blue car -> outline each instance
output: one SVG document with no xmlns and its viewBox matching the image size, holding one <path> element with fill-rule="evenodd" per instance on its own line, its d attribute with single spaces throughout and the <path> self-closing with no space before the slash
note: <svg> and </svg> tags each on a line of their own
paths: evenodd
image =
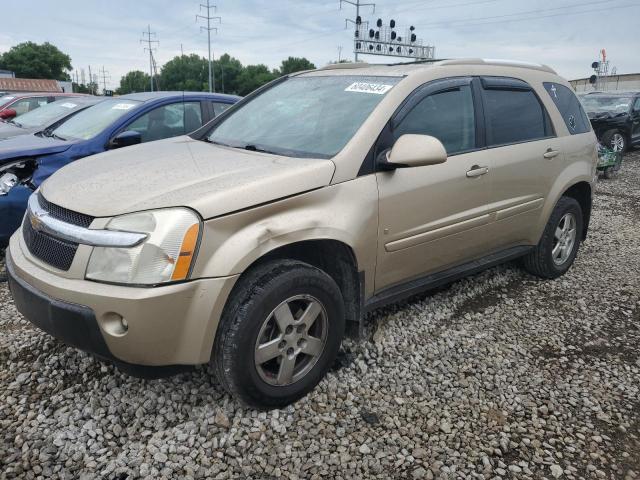
<svg viewBox="0 0 640 480">
<path fill-rule="evenodd" d="M 107 99 L 76 114 L 54 129 L 7 139 L 0 142 L 0 247 L 5 247 L 11 235 L 19 226 L 25 211 L 28 197 L 45 179 L 70 162 L 108 150 L 187 134 L 199 128 L 238 101 L 240 97 L 219 94 L 174 92 L 156 92 L 133 94 Z"/>
</svg>

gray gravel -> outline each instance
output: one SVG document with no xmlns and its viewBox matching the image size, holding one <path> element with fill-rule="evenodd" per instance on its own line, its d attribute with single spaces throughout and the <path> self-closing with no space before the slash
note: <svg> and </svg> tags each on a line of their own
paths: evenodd
<svg viewBox="0 0 640 480">
<path fill-rule="evenodd" d="M 0 478 L 250 478 L 254 479 L 453 478 L 640 478 L 640 154 L 630 154 L 618 180 L 600 182 L 590 237 L 569 274 L 555 281 L 539 281 L 512 266 L 496 268 L 433 294 L 381 310 L 369 318 L 368 339 L 359 343 L 347 342 L 336 367 L 313 393 L 292 407 L 267 413 L 244 409 L 221 391 L 207 368 L 165 380 L 145 381 L 132 378 L 35 330 L 16 313 L 5 285 L 0 285 Z"/>
</svg>

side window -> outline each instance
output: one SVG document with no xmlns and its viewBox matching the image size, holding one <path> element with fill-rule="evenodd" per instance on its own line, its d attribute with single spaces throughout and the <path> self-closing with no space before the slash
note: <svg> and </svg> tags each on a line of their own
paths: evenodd
<svg viewBox="0 0 640 480">
<path fill-rule="evenodd" d="M 211 102 L 211 103 L 213 107 L 215 116 L 218 116 L 232 106 L 231 104 L 218 102 Z"/>
<path fill-rule="evenodd" d="M 637 97 L 633 108 L 633 111 L 638 112 L 640 112 L 640 97 Z"/>
<path fill-rule="evenodd" d="M 572 91 L 565 86 L 549 82 L 544 82 L 544 87 L 558 109 L 568 129 L 571 134 L 579 134 L 589 132 L 591 129 L 589 120 L 578 99 Z"/>
<path fill-rule="evenodd" d="M 46 97 L 32 97 L 19 100 L 14 103 L 9 107 L 16 111 L 17 115 L 21 115 L 30 111 L 34 110 L 47 103 Z"/>
<path fill-rule="evenodd" d="M 507 89 L 494 88 L 483 90 L 487 133 L 487 146 L 496 146 L 531 141 L 547 137 L 546 112 L 533 91 L 526 89 Z"/>
<path fill-rule="evenodd" d="M 177 136 L 189 133 L 202 125 L 202 118 L 200 104 L 199 102 L 188 102 L 184 103 L 180 102 L 158 107 L 143 115 L 130 124 L 126 129 L 136 131 L 140 133 L 142 137 L 142 142 L 148 142 Z"/>
<path fill-rule="evenodd" d="M 473 149 L 475 148 L 475 122 L 472 93 L 470 86 L 461 86 L 453 89 L 432 94 L 424 98 L 407 114 L 395 128 L 393 132 L 394 140 L 405 134 L 420 134 L 433 136 L 441 141 L 450 155 Z"/>
</svg>

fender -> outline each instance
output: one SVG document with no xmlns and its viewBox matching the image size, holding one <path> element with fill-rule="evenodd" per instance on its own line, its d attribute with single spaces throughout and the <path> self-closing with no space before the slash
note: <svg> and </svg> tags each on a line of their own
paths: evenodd
<svg viewBox="0 0 640 480">
<path fill-rule="evenodd" d="M 193 278 L 230 276 L 242 273 L 256 260 L 278 248 L 305 240 L 336 240 L 349 246 L 354 252 L 359 270 L 365 272 L 365 283 L 367 290 L 373 290 L 376 259 L 378 216 L 378 201 L 375 175 L 369 175 L 226 216 L 205 221 L 200 251 L 192 274 Z"/>
</svg>

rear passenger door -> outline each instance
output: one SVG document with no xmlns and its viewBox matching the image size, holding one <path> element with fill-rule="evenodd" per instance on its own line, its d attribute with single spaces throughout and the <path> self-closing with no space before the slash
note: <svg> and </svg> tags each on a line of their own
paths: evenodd
<svg viewBox="0 0 640 480">
<path fill-rule="evenodd" d="M 561 140 L 557 138 L 551 121 L 543 103 L 530 85 L 519 79 L 500 77 L 483 77 L 480 83 L 482 94 L 485 123 L 487 149 L 484 153 L 490 163 L 490 188 L 489 211 L 493 219 L 493 249 L 501 249 L 517 245 L 534 243 L 542 208 L 555 180 L 564 168 L 564 154 Z"/>
</svg>

